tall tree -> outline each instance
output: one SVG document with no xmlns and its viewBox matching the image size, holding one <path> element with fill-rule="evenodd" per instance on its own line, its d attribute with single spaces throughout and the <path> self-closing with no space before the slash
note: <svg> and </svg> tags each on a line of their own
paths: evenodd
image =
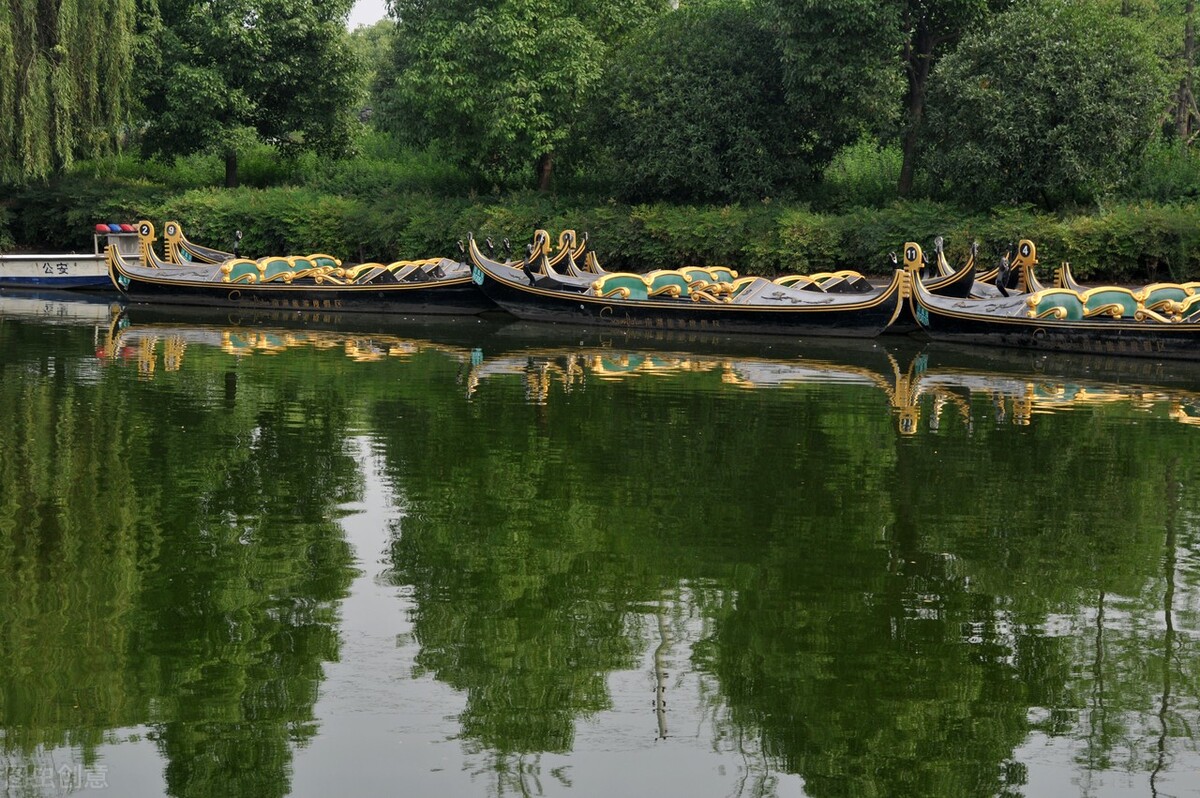
<svg viewBox="0 0 1200 798">
<path fill-rule="evenodd" d="M 762 0 L 765 18 L 777 29 L 790 114 L 802 119 L 812 132 L 812 161 L 817 166 L 828 162 L 839 148 L 858 139 L 863 131 L 881 132 L 895 127 L 898 102 L 903 86 L 900 57 L 904 41 L 900 3 L 871 0 L 804 0 Z"/>
<path fill-rule="evenodd" d="M 135 0 L 43 0 L 39 2 L 0 1 L 0 180 L 19 182 L 43 177 L 70 164 L 77 155 L 92 156 L 114 146 L 128 114 L 133 53 Z"/>
<path fill-rule="evenodd" d="M 348 45 L 345 22 L 353 0 L 161 0 L 163 26 L 151 34 L 155 47 L 146 49 L 140 66 L 146 77 L 141 87 L 147 118 L 145 141 L 148 151 L 166 156 L 213 150 L 225 157 L 227 187 L 238 185 L 238 154 L 256 139 L 271 143 L 285 152 L 312 150 L 324 155 L 338 155 L 346 149 L 352 133 L 360 87 L 357 63 Z"/>
<path fill-rule="evenodd" d="M 572 135 L 587 96 L 601 75 L 605 52 L 646 19 L 667 9 L 667 0 L 488 0 L 477 2 L 470 0 L 391 0 L 390 12 L 398 21 L 398 34 L 386 90 L 389 96 L 383 124 L 421 144 L 442 142 L 453 156 L 496 185 L 523 185 L 533 177 L 540 189 L 549 189 L 558 148 Z"/>
<path fill-rule="evenodd" d="M 1066 202 L 1091 202 L 1120 185 L 1127 178 L 1168 107 L 1170 88 L 1146 30 L 1134 19 L 1114 16 L 1102 2 L 1071 2 L 1067 0 L 1037 0 L 995 16 L 986 30 L 965 38 L 956 51 L 941 62 L 933 78 L 930 103 L 931 175 L 959 199 L 984 204 L 1006 201 L 1034 202 L 1050 207 Z"/>
<path fill-rule="evenodd" d="M 928 77 L 938 57 L 975 22 L 983 19 L 991 5 L 999 5 L 1009 0 L 888 0 L 882 3 L 865 0 L 832 0 L 820 3 L 785 0 L 763 0 L 780 33 L 792 104 L 797 112 L 819 114 L 830 128 L 828 144 L 838 146 L 851 142 L 861 130 L 890 135 L 900 125 L 903 159 L 898 185 L 900 195 L 907 195 L 912 187 L 921 134 Z"/>
<path fill-rule="evenodd" d="M 654 22 L 612 54 L 603 84 L 596 95 L 589 133 L 612 157 L 615 182 L 622 194 L 634 199 L 721 200 L 755 200 L 776 195 L 789 184 L 810 176 L 815 169 L 808 168 L 809 142 L 819 137 L 811 128 L 822 123 L 822 116 L 785 114 L 782 66 L 775 50 L 776 36 L 753 3 L 737 0 L 690 3 Z"/>
<path fill-rule="evenodd" d="M 897 188 L 900 196 L 907 196 L 912 190 L 924 116 L 926 91 L 929 76 L 937 58 L 942 55 L 947 45 L 954 43 L 972 23 L 983 19 L 989 7 L 1008 0 L 903 0 L 902 22 L 905 38 L 902 52 L 906 83 L 902 139 L 902 164 Z"/>
<path fill-rule="evenodd" d="M 1195 0 L 1186 0 L 1184 11 L 1184 28 L 1182 48 L 1180 55 L 1182 73 L 1175 95 L 1175 125 L 1177 138 L 1186 146 L 1190 144 L 1200 126 L 1200 111 L 1195 94 L 1193 77 L 1196 64 L 1195 11 Z"/>
<path fill-rule="evenodd" d="M 360 25 L 350 32 L 349 42 L 361 67 L 360 78 L 362 88 L 361 92 L 370 111 L 367 118 L 371 117 L 378 106 L 376 96 L 377 76 L 380 65 L 385 63 L 390 56 L 393 45 L 392 41 L 396 33 L 394 23 L 386 19 L 382 19 L 370 25 Z"/>
</svg>

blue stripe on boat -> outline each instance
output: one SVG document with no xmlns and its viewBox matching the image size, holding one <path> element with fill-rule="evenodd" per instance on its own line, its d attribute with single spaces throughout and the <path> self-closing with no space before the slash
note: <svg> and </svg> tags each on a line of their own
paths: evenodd
<svg viewBox="0 0 1200 798">
<path fill-rule="evenodd" d="M 43 278 L 35 277 L 10 277 L 0 276 L 0 287 L 9 288 L 83 288 L 112 287 L 111 281 L 107 275 L 81 276 L 76 277 L 48 276 Z"/>
</svg>

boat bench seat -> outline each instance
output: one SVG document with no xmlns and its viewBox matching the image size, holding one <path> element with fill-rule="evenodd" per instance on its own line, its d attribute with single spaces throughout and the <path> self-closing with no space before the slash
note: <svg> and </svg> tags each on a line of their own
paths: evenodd
<svg viewBox="0 0 1200 798">
<path fill-rule="evenodd" d="M 220 282 L 237 283 L 258 283 L 261 275 L 258 263 L 253 260 L 238 258 L 226 261 L 222 264 L 216 273 Z"/>
<path fill-rule="evenodd" d="M 1139 292 L 1120 286 L 1102 286 L 1080 291 L 1064 288 L 1046 288 L 1033 293 L 1027 298 L 1028 316 L 1032 318 L 1048 318 L 1072 321 L 1101 317 L 1142 321 L 1147 319 L 1164 322 L 1178 321 L 1181 317 L 1184 304 L 1175 298 L 1180 295 L 1176 286 L 1157 284 Z"/>
<path fill-rule="evenodd" d="M 257 260 L 260 275 L 259 282 L 282 281 L 289 284 L 296 276 L 292 262 L 289 258 L 281 257 L 270 257 Z"/>
<path fill-rule="evenodd" d="M 219 266 L 216 279 L 221 282 L 246 283 L 291 282 L 296 279 L 307 277 L 315 277 L 320 282 L 321 278 L 340 269 L 341 261 L 328 255 L 318 253 L 306 257 L 296 256 L 270 256 L 253 260 L 245 258 L 235 258 L 227 260 Z"/>
<path fill-rule="evenodd" d="M 1084 317 L 1106 316 L 1114 318 L 1134 318 L 1141 307 L 1139 299 L 1130 289 L 1117 286 L 1102 286 L 1085 290 L 1080 295 L 1084 305 Z"/>
<path fill-rule="evenodd" d="M 860 273 L 850 270 L 842 270 L 834 272 L 823 272 L 805 275 L 797 274 L 781 276 L 773 280 L 776 284 L 791 288 L 829 293 L 860 293 L 868 291 L 873 287 L 868 279 Z"/>
<path fill-rule="evenodd" d="M 591 293 L 598 297 L 626 299 L 648 299 L 648 286 L 643 275 L 631 273 L 612 272 L 593 282 L 591 288 Z"/>
<path fill-rule="evenodd" d="M 357 284 L 411 282 L 424 282 L 445 277 L 444 259 L 436 258 L 414 261 L 395 261 L 386 265 L 378 263 L 360 264 L 354 267 L 347 267 L 345 271 L 346 281 Z"/>
<path fill-rule="evenodd" d="M 1025 300 L 1029 309 L 1028 316 L 1032 318 L 1049 318 L 1059 320 L 1079 321 L 1084 317 L 1083 302 L 1078 292 L 1063 288 L 1044 289 L 1030 296 Z"/>
<path fill-rule="evenodd" d="M 1139 293 L 1140 298 L 1144 308 L 1167 315 L 1174 320 L 1181 319 L 1187 307 L 1196 303 L 1195 297 L 1200 293 L 1200 283 L 1191 282 L 1187 283 L 1158 283 L 1145 286 Z"/>
<path fill-rule="evenodd" d="M 677 270 L 687 278 L 689 282 L 700 282 L 730 284 L 738 278 L 738 272 L 727 267 L 712 267 L 688 266 Z"/>
<path fill-rule="evenodd" d="M 374 271 L 381 270 L 386 268 L 383 264 L 375 262 L 368 262 L 338 268 L 330 271 L 332 275 L 349 282 L 368 282 L 367 275 Z"/>
<path fill-rule="evenodd" d="M 314 266 L 325 268 L 338 268 L 342 266 L 342 260 L 330 255 L 322 253 L 315 253 L 308 256 L 308 260 L 312 262 Z"/>
<path fill-rule="evenodd" d="M 676 298 L 683 296 L 689 296 L 691 281 L 681 271 L 671 270 L 659 270 L 648 273 L 645 277 L 648 297 L 665 296 Z"/>
<path fill-rule="evenodd" d="M 1181 302 L 1177 310 L 1177 317 L 1183 321 L 1192 322 L 1200 322 L 1200 291 Z"/>
<path fill-rule="evenodd" d="M 819 281 L 822 288 L 829 293 L 861 293 L 869 291 L 873 288 L 869 280 L 859 272 L 851 270 L 842 270 L 833 273 L 828 277 Z"/>
<path fill-rule="evenodd" d="M 318 283 L 327 282 L 340 283 L 338 279 L 330 279 L 342 271 L 341 260 L 319 253 L 307 256 L 292 256 L 288 258 L 293 268 L 294 279 L 311 278 Z"/>
<path fill-rule="evenodd" d="M 725 268 L 703 269 L 696 267 L 688 267 L 680 270 L 657 270 L 644 275 L 634 273 L 616 272 L 605 274 L 590 284 L 590 293 L 599 297 L 611 297 L 623 299 L 644 299 L 660 297 L 675 298 L 690 298 L 694 301 L 725 301 L 732 291 L 734 283 L 727 279 L 728 275 L 737 273 Z"/>
<path fill-rule="evenodd" d="M 750 286 L 757 282 L 764 280 L 765 278 L 754 276 L 745 277 L 739 278 L 732 283 L 730 289 L 728 296 L 730 301 L 739 295 Z"/>
<path fill-rule="evenodd" d="M 778 285 L 805 290 L 811 290 L 821 292 L 825 292 L 819 282 L 810 276 L 797 274 L 782 276 L 774 279 L 773 282 Z"/>
</svg>

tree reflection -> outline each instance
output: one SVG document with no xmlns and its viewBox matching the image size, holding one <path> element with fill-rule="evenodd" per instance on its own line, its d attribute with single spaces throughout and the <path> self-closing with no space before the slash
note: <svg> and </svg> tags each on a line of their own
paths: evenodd
<svg viewBox="0 0 1200 798">
<path fill-rule="evenodd" d="M 796 547 L 779 548 L 762 561 L 760 578 L 741 589 L 700 650 L 699 664 L 715 672 L 729 707 L 729 723 L 762 729 L 764 750 L 778 768 L 801 774 L 811 795 L 901 794 L 906 795 L 1017 794 L 1026 771 L 1013 757 L 1030 734 L 1079 736 L 1085 742 L 1082 770 L 1111 767 L 1113 754 L 1191 737 L 1186 725 L 1163 723 L 1161 736 L 1147 726 L 1167 710 L 1173 675 L 1181 667 L 1195 685 L 1195 663 L 1173 658 L 1170 583 L 1174 571 L 1171 508 L 1178 505 L 1179 464 L 1162 455 L 1180 444 L 1161 427 L 1150 428 L 1116 458 L 1108 452 L 1117 439 L 1104 411 L 1058 418 L 1053 435 L 1074 445 L 1052 446 L 1042 433 L 1014 435 L 976 424 L 985 446 L 954 452 L 964 442 L 947 432 L 932 446 L 905 445 L 891 481 L 896 520 L 887 533 L 886 552 L 855 544 L 866 537 L 843 527 L 835 539 L 804 520 Z M 1139 625 L 1153 618 L 1151 584 L 1166 562 L 1165 628 L 1131 637 L 1127 622 L 1105 622 L 1101 607 L 1089 608 L 1097 594 L 1116 593 Z M 1156 680 L 1145 661 L 1157 636 L 1168 655 Z M 1049 479 L 1021 479 L 1019 468 L 1034 463 Z M 949 474 L 938 468 L 941 457 L 968 468 Z M 1138 769 L 1154 773 L 1160 760 L 1148 757 Z M 1094 615 L 1095 635 L 1082 628 Z"/>
<path fill-rule="evenodd" d="M 898 431 L 890 397 L 870 379 L 749 390 L 722 368 L 657 369 L 640 379 L 583 378 L 568 355 L 553 380 L 527 368 L 464 399 L 461 362 L 424 355 L 363 370 L 337 352 L 284 349 L 248 367 L 224 352 L 193 345 L 177 371 L 150 368 L 158 354 L 95 373 L 50 352 L 91 343 L 58 331 L 52 350 L 19 335 L 23 349 L 0 354 L 0 719 L 5 753 L 19 758 L 50 747 L 77 746 L 87 759 L 110 731 L 148 725 L 164 760 L 171 795 L 286 795 L 293 749 L 313 738 L 324 662 L 338 658 L 337 606 L 353 574 L 337 516 L 364 488 L 351 438 L 364 433 L 377 447 L 404 518 L 392 529 L 390 582 L 410 588 L 416 669 L 464 693 L 458 727 L 472 765 L 501 792 L 546 793 L 571 780 L 542 761 L 575 750 L 581 722 L 617 707 L 610 685 L 614 671 L 646 668 L 645 740 L 669 738 L 679 726 L 669 707 L 652 702 L 675 688 L 666 671 L 686 658 L 709 708 L 714 745 L 742 767 L 742 792 L 770 794 L 780 773 L 799 774 L 811 796 L 1017 794 L 1027 779 L 1022 747 L 1044 738 L 1072 738 L 1082 778 L 1117 767 L 1147 775 L 1157 791 L 1197 721 L 1198 476 L 1187 428 L 1117 404 L 1094 404 L 1024 428 L 996 422 L 988 395 L 961 391 L 934 429 L 911 438 Z"/>
<path fill-rule="evenodd" d="M 466 693 L 461 731 L 478 748 L 498 753 L 567 750 L 574 722 L 604 707 L 602 675 L 644 656 L 656 637 L 638 626 L 662 597 L 693 602 L 706 631 L 694 649 L 694 666 L 713 676 L 717 745 L 745 754 L 746 792 L 771 791 L 774 771 L 799 774 L 812 795 L 1016 795 L 1029 777 L 1019 752 L 1033 734 L 1091 738 L 1096 768 L 1151 736 L 1128 722 L 1156 718 L 1162 681 L 1136 677 L 1129 668 L 1146 653 L 1129 632 L 1095 617 L 1097 590 L 1139 605 L 1148 619 L 1147 588 L 1159 577 L 1164 550 L 1164 454 L 1185 445 L 1176 428 L 1158 424 L 1133 437 L 1117 431 L 1127 407 L 1094 405 L 1029 428 L 995 423 L 987 395 L 963 397 L 958 414 L 921 439 L 901 437 L 881 395 L 875 403 L 818 385 L 734 396 L 713 385 L 714 375 L 682 372 L 638 381 L 555 384 L 529 408 L 521 380 L 493 383 L 467 406 L 382 405 L 376 415 L 381 432 L 396 415 L 411 421 L 388 437 L 389 478 L 405 493 L 407 517 L 395 532 L 393 581 L 414 587 L 418 666 Z M 1095 653 L 1116 634 L 1129 646 L 1112 661 Z M 1119 712 L 1087 716 L 1088 695 Z M 717 587 L 693 593 L 682 588 L 708 580 Z M 1190 464 L 1178 484 L 1196 484 Z M 1111 638 L 1099 645 L 1088 624 Z"/>
<path fill-rule="evenodd" d="M 798 406 L 764 397 L 759 414 L 739 403 L 740 414 L 731 413 L 731 396 L 704 391 L 683 402 L 635 401 L 619 383 L 609 390 L 578 393 L 572 403 L 553 402 L 537 408 L 537 425 L 524 418 L 527 408 L 496 392 L 475 400 L 482 406 L 405 405 L 380 407 L 376 419 L 382 433 L 392 431 L 387 419 L 409 419 L 388 438 L 389 477 L 406 496 L 406 517 L 394 535 L 392 580 L 413 587 L 415 635 L 421 646 L 417 666 L 466 693 L 467 705 L 460 718 L 463 736 L 498 754 L 570 751 L 576 721 L 609 706 L 605 683 L 610 670 L 632 667 L 646 635 L 637 628 L 643 607 L 653 605 L 681 579 L 728 578 L 764 553 L 767 543 L 791 538 L 791 518 L 799 505 L 830 520 L 842 513 L 874 523 L 887 492 L 877 475 L 888 458 L 879 435 L 891 422 L 886 410 L 843 435 L 835 433 L 831 409 L 815 397 Z M 797 463 L 789 446 L 782 457 L 768 454 L 782 416 L 803 419 L 795 434 L 823 451 L 809 463 Z M 744 467 L 747 451 L 762 453 L 747 480 L 732 481 L 727 475 Z M 850 502 L 843 488 L 866 474 L 865 484 Z M 478 422 L 456 423 L 441 416 L 458 412 L 477 416 Z M 811 494 L 796 488 L 811 479 Z M 719 383 L 720 373 L 698 377 Z"/>
<path fill-rule="evenodd" d="M 109 369 L 98 379 L 86 378 L 83 362 L 56 356 L 29 373 L 29 362 L 2 366 L 25 370 L 21 379 L 0 379 L 0 631 L 0 723 L 6 755 L 33 761 L 43 749 L 74 745 L 89 762 L 109 730 L 147 725 L 167 760 L 166 786 L 170 795 L 284 795 L 289 792 L 291 750 L 315 734 L 314 707 L 325 661 L 337 659 L 336 605 L 352 579 L 351 554 L 336 519 L 338 506 L 362 492 L 357 464 L 347 451 L 346 416 L 327 409 L 348 406 L 345 388 L 335 379 L 312 379 L 311 369 L 250 375 L 232 396 L 224 369 L 194 369 L 183 386 L 140 382 L 134 369 Z"/>
</svg>

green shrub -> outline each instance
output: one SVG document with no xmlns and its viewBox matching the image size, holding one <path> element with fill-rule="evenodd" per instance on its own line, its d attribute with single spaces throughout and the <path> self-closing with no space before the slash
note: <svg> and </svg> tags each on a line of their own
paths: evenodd
<svg viewBox="0 0 1200 798">
<path fill-rule="evenodd" d="M 218 186 L 224 183 L 224 162 L 212 155 L 195 155 L 177 158 L 170 162 L 159 159 L 142 159 L 135 154 L 124 153 L 105 158 L 78 162 L 71 169 L 70 176 L 95 180 L 150 183 L 178 191 L 207 186 Z"/>
<path fill-rule="evenodd" d="M 1168 142 L 1157 142 L 1149 146 L 1125 194 L 1130 200 L 1146 200 L 1164 202 L 1195 199 L 1200 196 L 1200 156 L 1193 149 L 1181 147 L 1178 141 Z"/>
<path fill-rule="evenodd" d="M 962 262 L 972 241 L 979 241 L 981 269 L 1024 237 L 1036 242 L 1044 280 L 1061 261 L 1070 261 L 1078 277 L 1095 283 L 1200 278 L 1200 203 L 1113 205 L 1098 213 L 1060 216 L 1025 206 L 1005 206 L 980 214 L 929 201 L 894 202 L 882 207 L 858 207 L 842 213 L 821 212 L 805 205 L 772 202 L 695 206 L 598 202 L 533 192 L 483 198 L 415 192 L 377 197 L 348 196 L 302 187 L 220 189 L 199 187 L 175 193 L 160 185 L 119 178 L 91 179 L 77 175 L 17 192 L 0 215 L 0 244 L 11 246 L 13 242 L 64 251 L 89 247 L 95 222 L 153 220 L 177 219 L 193 241 L 230 250 L 237 229 L 245 234 L 239 250 L 249 256 L 325 251 L 351 261 L 380 261 L 458 255 L 457 243 L 472 231 L 479 239 L 510 240 L 518 258 L 535 228 L 546 228 L 554 238 L 566 227 L 590 234 L 590 244 L 608 269 L 641 271 L 695 264 L 722 264 L 748 275 L 824 271 L 848 268 L 880 276 L 891 270 L 888 255 L 914 240 L 932 254 L 932 238 L 943 235 L 949 261 Z"/>
<path fill-rule="evenodd" d="M 971 229 L 967 218 L 951 206 L 925 201 L 897 202 L 882 208 L 857 208 L 839 216 L 843 243 L 843 261 L 855 265 L 850 267 L 864 272 L 877 273 L 890 270 L 889 253 L 898 253 L 906 242 L 916 242 L 932 256 L 934 237 L 941 236 L 945 239 L 948 259 L 954 260 L 965 253 L 972 240 Z"/>
<path fill-rule="evenodd" d="M 317 156 L 311 152 L 299 152 L 291 156 L 285 156 L 267 145 L 259 145 L 239 155 L 238 162 L 238 175 L 240 186 L 254 188 L 267 188 L 304 185 L 317 167 Z M 223 171 L 222 178 L 218 185 L 223 185 Z"/>
<path fill-rule="evenodd" d="M 27 186 L 15 193 L 10 207 L 13 215 L 12 234 L 21 244 L 56 251 L 90 251 L 92 246 L 92 232 L 96 223 L 131 222 L 141 217 L 144 208 L 154 208 L 170 194 L 170 190 L 160 185 L 118 178 L 97 180 L 77 175 L 67 175 L 48 184 Z"/>
<path fill-rule="evenodd" d="M 374 201 L 395 195 L 423 192 L 445 196 L 466 196 L 472 187 L 467 176 L 460 168 L 428 151 L 405 150 L 381 156 L 364 155 L 357 158 L 319 161 L 314 167 L 306 183 L 317 190 Z"/>
<path fill-rule="evenodd" d="M 824 207 L 833 208 L 868 207 L 882 207 L 898 199 L 897 189 L 903 156 L 897 146 L 881 147 L 872 137 L 864 137 L 857 142 L 839 151 L 824 171 L 814 199 Z"/>
<path fill-rule="evenodd" d="M 1073 271 L 1078 277 L 1109 282 L 1141 282 L 1163 280 L 1179 281 L 1195 279 L 1200 272 L 1200 229 L 1197 225 L 1200 209 L 1196 204 L 1181 205 L 1134 205 L 1111 208 L 1097 215 L 1081 215 L 1066 221 L 1066 255 L 1063 259 L 1071 261 Z"/>
<path fill-rule="evenodd" d="M 237 189 L 199 189 L 173 198 L 155 210 L 164 218 L 169 217 L 179 221 L 188 237 L 200 243 L 224 249 L 231 248 L 238 229 L 243 235 L 239 251 L 250 258 L 276 254 L 305 254 L 321 251 L 344 257 L 344 253 L 354 252 L 354 237 L 348 222 L 355 217 L 355 201 L 302 188 L 284 188 L 260 189 L 241 188 Z"/>
</svg>

